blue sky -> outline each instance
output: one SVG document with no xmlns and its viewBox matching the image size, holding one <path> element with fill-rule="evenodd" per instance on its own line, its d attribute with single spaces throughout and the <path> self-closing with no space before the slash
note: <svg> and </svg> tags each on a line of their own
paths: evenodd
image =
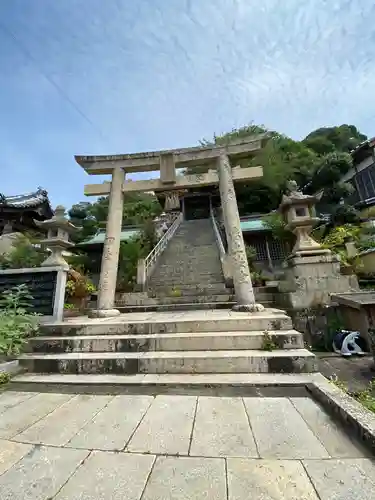
<svg viewBox="0 0 375 500">
<path fill-rule="evenodd" d="M 85 183 L 103 181 L 100 177 L 87 176 L 74 161 L 74 154 L 111 154 L 196 145 L 199 140 L 251 122 L 260 123 L 298 139 L 317 127 L 345 123 L 355 124 L 365 135 L 375 135 L 375 4 L 373 0 L 37 0 L 0 0 L 0 88 L 1 192 L 8 195 L 34 191 L 39 185 L 48 190 L 53 206 L 62 203 L 67 206 L 84 199 L 83 188 Z"/>
</svg>

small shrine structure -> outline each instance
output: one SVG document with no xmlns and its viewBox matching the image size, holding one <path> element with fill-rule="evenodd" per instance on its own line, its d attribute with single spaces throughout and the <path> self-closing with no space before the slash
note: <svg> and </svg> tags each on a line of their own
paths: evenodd
<svg viewBox="0 0 375 500">
<path fill-rule="evenodd" d="M 47 191 L 40 187 L 34 192 L 20 195 L 6 196 L 0 193 L 0 235 L 18 232 L 23 233 L 28 230 L 39 230 L 35 221 L 43 221 L 49 219 L 53 216 L 53 211 L 49 200 Z"/>
</svg>

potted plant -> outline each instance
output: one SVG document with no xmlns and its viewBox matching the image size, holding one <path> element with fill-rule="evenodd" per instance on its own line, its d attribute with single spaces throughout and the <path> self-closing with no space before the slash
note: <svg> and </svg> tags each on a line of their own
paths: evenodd
<svg viewBox="0 0 375 500">
<path fill-rule="evenodd" d="M 67 304 L 71 304 L 73 308 L 83 312 L 87 309 L 88 302 L 92 294 L 96 291 L 95 287 L 88 277 L 75 270 L 70 270 L 68 274 L 68 279 L 66 285 L 65 293 L 67 300 Z M 70 305 L 67 309 L 71 309 Z"/>
<path fill-rule="evenodd" d="M 255 270 L 251 272 L 251 278 L 253 286 L 258 287 L 264 286 L 265 281 L 264 278 L 260 272 Z"/>
<path fill-rule="evenodd" d="M 76 317 L 80 315 L 81 314 L 80 309 L 76 307 L 73 303 L 65 303 L 64 306 L 64 310 L 63 314 L 64 318 Z"/>
</svg>

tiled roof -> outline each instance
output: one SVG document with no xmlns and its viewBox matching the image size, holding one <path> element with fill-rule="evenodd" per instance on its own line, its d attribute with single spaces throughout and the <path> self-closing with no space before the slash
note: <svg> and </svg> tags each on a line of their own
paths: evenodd
<svg viewBox="0 0 375 500">
<path fill-rule="evenodd" d="M 241 220 L 240 225 L 243 232 L 265 231 L 269 230 L 263 221 L 264 220 L 258 219 L 253 219 L 251 220 Z"/>
<path fill-rule="evenodd" d="M 82 246 L 100 244 L 104 244 L 105 236 L 105 231 L 100 231 L 95 235 L 91 238 L 78 244 L 77 246 Z M 123 241 L 127 241 L 133 237 L 139 235 L 139 229 L 135 229 L 134 228 L 130 229 L 125 229 L 121 231 L 120 240 Z"/>
<path fill-rule="evenodd" d="M 36 192 L 26 194 L 10 196 L 6 196 L 0 193 L 0 206 L 14 208 L 36 208 L 42 205 L 47 205 L 50 211 L 53 213 L 49 200 L 47 191 L 39 187 Z"/>
</svg>

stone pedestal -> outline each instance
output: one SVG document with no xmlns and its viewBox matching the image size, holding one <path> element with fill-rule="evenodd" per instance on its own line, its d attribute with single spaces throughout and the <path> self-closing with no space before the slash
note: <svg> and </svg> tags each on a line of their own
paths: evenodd
<svg viewBox="0 0 375 500">
<path fill-rule="evenodd" d="M 331 254 L 319 255 L 297 257 L 291 257 L 286 261 L 284 271 L 285 271 L 283 280 L 279 284 L 279 291 L 283 293 L 283 306 L 289 309 L 298 310 L 313 308 L 319 306 L 329 305 L 331 301 L 331 294 L 336 293 L 341 293 L 358 290 L 359 288 L 357 279 L 355 275 L 349 276 L 340 274 L 340 262 Z"/>
<path fill-rule="evenodd" d="M 123 209 L 123 195 L 122 188 L 125 176 L 124 171 L 118 167 L 113 170 L 112 177 L 111 188 L 109 198 L 109 206 L 107 223 L 106 228 L 106 234 L 103 251 L 99 284 L 98 291 L 98 305 L 97 310 L 91 311 L 90 315 L 96 317 L 107 317 L 119 315 L 121 313 L 114 308 L 118 266 Z"/>
<path fill-rule="evenodd" d="M 231 268 L 236 299 L 237 303 L 235 309 L 241 311 L 260 311 L 265 308 L 261 305 L 255 303 L 255 298 L 245 248 L 243 237 L 240 225 L 240 220 L 232 175 L 232 171 L 227 154 L 222 154 L 218 159 L 219 184 L 224 223 L 227 232 L 228 250 L 231 260 Z"/>
</svg>

